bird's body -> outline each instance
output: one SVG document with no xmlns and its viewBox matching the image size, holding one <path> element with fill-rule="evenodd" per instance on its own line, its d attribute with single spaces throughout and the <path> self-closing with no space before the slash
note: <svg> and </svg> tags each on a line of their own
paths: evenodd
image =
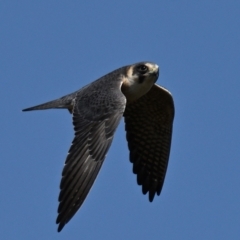
<svg viewBox="0 0 240 240">
<path fill-rule="evenodd" d="M 60 186 L 59 202 L 57 224 L 59 224 L 58 231 L 60 231 L 64 226 L 73 216 L 81 206 L 93 184 L 105 158 L 113 139 L 114 133 L 122 117 L 124 115 L 126 127 L 128 145 L 130 152 L 130 160 L 133 164 L 133 171 L 137 176 L 137 183 L 142 186 L 142 190 L 145 195 L 149 191 L 149 201 L 153 200 L 155 193 L 160 194 L 166 173 L 170 150 L 172 130 L 172 126 L 174 115 L 174 107 L 173 100 L 170 93 L 165 89 L 155 84 L 160 70 L 156 64 L 147 62 L 143 62 L 117 69 L 75 92 L 53 101 L 23 110 L 24 111 L 49 109 L 50 108 L 66 108 L 72 113 L 75 136 L 69 151 L 62 174 L 62 178 Z"/>
</svg>

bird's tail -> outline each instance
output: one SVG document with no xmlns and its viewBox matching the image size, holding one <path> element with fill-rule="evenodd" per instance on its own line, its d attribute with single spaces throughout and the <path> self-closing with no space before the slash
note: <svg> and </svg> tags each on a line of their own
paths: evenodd
<svg viewBox="0 0 240 240">
<path fill-rule="evenodd" d="M 49 109 L 57 108 L 61 108 L 68 109 L 71 113 L 71 109 L 73 108 L 73 99 L 75 98 L 76 94 L 74 93 L 71 94 L 58 99 L 44 103 L 39 105 L 24 109 L 22 111 L 42 110 Z"/>
</svg>

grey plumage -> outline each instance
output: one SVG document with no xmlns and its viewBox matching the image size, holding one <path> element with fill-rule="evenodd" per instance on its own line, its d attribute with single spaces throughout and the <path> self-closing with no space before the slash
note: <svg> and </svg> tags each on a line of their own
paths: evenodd
<svg viewBox="0 0 240 240">
<path fill-rule="evenodd" d="M 172 130 L 172 126 L 174 114 L 174 106 L 172 98 L 169 92 L 163 88 L 154 84 L 158 76 L 158 66 L 152 63 L 144 62 L 117 69 L 94 82 L 73 93 L 56 100 L 52 101 L 33 107 L 25 109 L 22 111 L 39 110 L 54 108 L 66 108 L 72 113 L 75 136 L 70 147 L 63 171 L 60 187 L 58 214 L 56 223 L 59 224 L 58 231 L 61 231 L 65 224 L 70 220 L 80 207 L 85 199 L 93 184 L 105 158 L 113 139 L 114 133 L 123 115 L 125 119 L 128 145 L 130 152 L 130 160 L 133 164 L 133 171 L 137 176 L 137 183 L 142 186 L 142 191 L 145 195 L 149 191 L 149 201 L 153 200 L 155 193 L 160 194 L 167 168 L 170 150 Z"/>
</svg>

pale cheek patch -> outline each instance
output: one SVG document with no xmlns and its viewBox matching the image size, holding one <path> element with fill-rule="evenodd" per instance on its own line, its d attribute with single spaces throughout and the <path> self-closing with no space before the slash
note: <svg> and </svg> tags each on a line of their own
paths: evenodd
<svg viewBox="0 0 240 240">
<path fill-rule="evenodd" d="M 150 90 L 154 83 L 155 82 L 149 81 L 144 81 L 141 83 L 138 81 L 140 80 L 139 78 L 135 76 L 136 77 L 126 78 L 123 81 L 123 82 L 121 90 L 126 97 L 128 101 L 133 101 L 139 98 L 144 95 Z"/>
<path fill-rule="evenodd" d="M 134 73 L 134 66 L 132 66 L 128 68 L 126 72 L 126 77 L 123 78 L 123 81 L 121 89 L 126 98 L 128 102 L 136 100 L 147 93 L 151 88 L 155 82 L 155 77 L 150 76 L 152 75 L 140 76 L 136 73 Z M 146 65 L 150 68 L 154 68 L 151 64 L 150 65 Z"/>
</svg>

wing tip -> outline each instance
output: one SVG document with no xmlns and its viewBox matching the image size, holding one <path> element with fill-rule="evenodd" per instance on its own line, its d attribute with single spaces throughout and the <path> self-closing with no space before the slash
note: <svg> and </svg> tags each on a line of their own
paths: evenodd
<svg viewBox="0 0 240 240">
<path fill-rule="evenodd" d="M 57 231 L 60 232 L 61 232 L 61 231 L 65 225 L 67 223 L 65 222 L 60 219 L 61 217 L 61 215 L 59 214 L 56 220 L 56 225 L 57 223 L 58 227 Z"/>
<path fill-rule="evenodd" d="M 149 191 L 149 202 L 153 202 L 155 195 L 156 192 L 154 191 L 150 192 L 152 191 Z"/>
<path fill-rule="evenodd" d="M 24 108 L 26 109 L 22 109 L 22 113 L 23 112 L 34 110 L 33 108 Z"/>
<path fill-rule="evenodd" d="M 65 225 L 65 223 L 59 223 L 58 227 L 57 232 L 61 232 L 63 228 Z"/>
<path fill-rule="evenodd" d="M 153 202 L 155 195 L 156 192 L 154 192 L 156 191 L 152 192 L 149 190 L 143 190 L 142 188 L 142 192 L 145 196 L 148 192 L 148 198 L 149 202 Z"/>
</svg>

